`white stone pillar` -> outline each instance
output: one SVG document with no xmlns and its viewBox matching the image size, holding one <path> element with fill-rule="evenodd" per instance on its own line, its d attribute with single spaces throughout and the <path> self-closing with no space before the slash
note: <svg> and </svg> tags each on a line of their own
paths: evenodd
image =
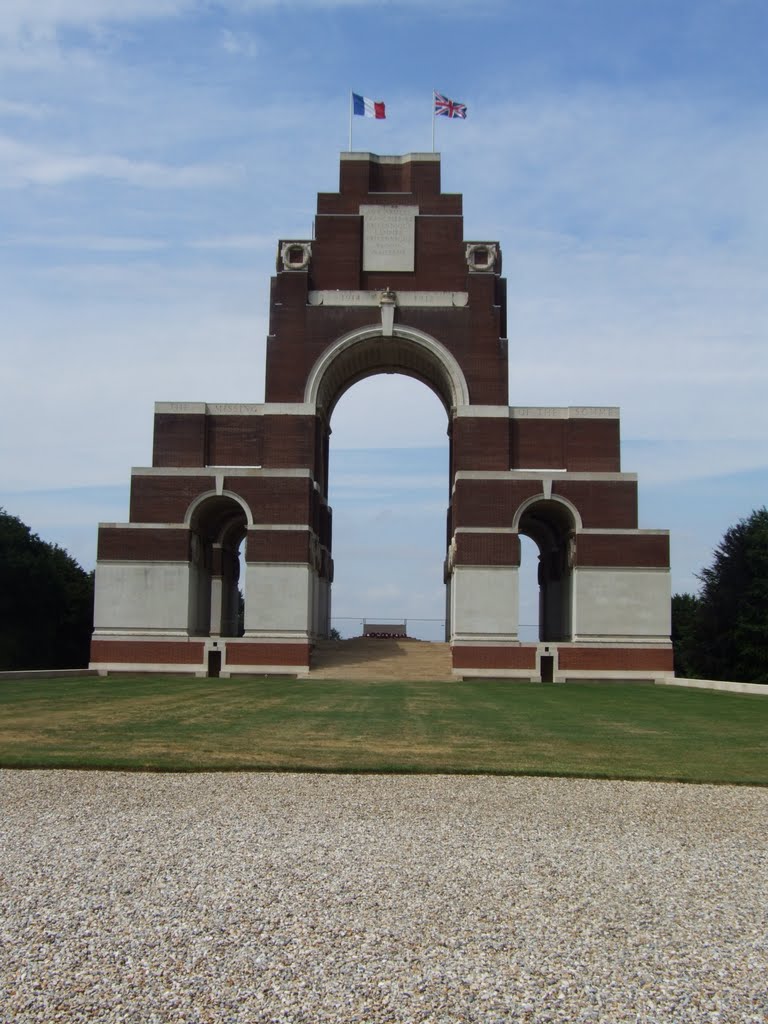
<svg viewBox="0 0 768 1024">
<path fill-rule="evenodd" d="M 210 583 L 210 608 L 209 617 L 210 623 L 209 630 L 210 636 L 215 637 L 221 636 L 222 632 L 222 617 L 224 601 L 224 597 L 223 593 L 224 583 L 222 576 L 218 575 L 212 575 Z"/>
</svg>

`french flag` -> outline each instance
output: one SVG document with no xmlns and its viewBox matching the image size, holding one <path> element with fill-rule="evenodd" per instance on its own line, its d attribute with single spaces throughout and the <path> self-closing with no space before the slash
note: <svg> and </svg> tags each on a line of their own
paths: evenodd
<svg viewBox="0 0 768 1024">
<path fill-rule="evenodd" d="M 384 102 L 377 101 L 352 93 L 354 115 L 380 119 L 386 118 Z"/>
</svg>

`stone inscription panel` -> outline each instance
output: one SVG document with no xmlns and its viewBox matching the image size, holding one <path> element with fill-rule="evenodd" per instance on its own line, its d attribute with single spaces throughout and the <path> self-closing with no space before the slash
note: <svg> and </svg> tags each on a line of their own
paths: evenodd
<svg viewBox="0 0 768 1024">
<path fill-rule="evenodd" d="M 363 240 L 363 271 L 413 272 L 415 264 L 415 220 L 418 213 L 418 206 L 375 206 L 362 204 L 359 209 L 364 221 Z"/>
<path fill-rule="evenodd" d="M 327 290 L 323 291 L 308 291 L 308 304 L 315 306 L 380 306 L 382 293 L 378 291 L 348 290 Z M 441 308 L 464 307 L 468 304 L 468 292 L 439 292 L 395 291 L 396 305 L 403 307 L 436 307 Z"/>
<path fill-rule="evenodd" d="M 619 418 L 619 407 L 510 407 L 510 417 L 515 418 L 524 418 L 543 419 L 548 418 L 565 419 L 572 418 L 605 419 Z"/>
<path fill-rule="evenodd" d="M 258 404 L 226 403 L 209 403 L 207 406 L 208 413 L 214 415 L 230 415 L 251 416 L 263 414 L 265 406 Z"/>
<path fill-rule="evenodd" d="M 164 414 L 184 414 L 188 415 L 195 414 L 205 414 L 206 410 L 206 403 L 184 402 L 156 402 L 154 408 L 155 413 Z"/>
</svg>

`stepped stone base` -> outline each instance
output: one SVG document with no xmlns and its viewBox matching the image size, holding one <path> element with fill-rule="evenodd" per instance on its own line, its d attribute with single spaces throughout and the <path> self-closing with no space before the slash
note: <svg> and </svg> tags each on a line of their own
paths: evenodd
<svg viewBox="0 0 768 1024">
<path fill-rule="evenodd" d="M 336 679 L 364 681 L 453 681 L 489 678 L 506 679 L 511 682 L 539 681 L 563 683 L 582 680 L 623 681 L 661 681 L 673 675 L 671 647 L 627 649 L 621 646 L 583 649 L 569 644 L 471 647 L 434 643 L 402 638 L 385 639 L 360 637 L 348 640 L 319 642 L 312 652 L 310 672 L 298 677 L 309 680 Z"/>
<path fill-rule="evenodd" d="M 337 679 L 368 681 L 450 681 L 455 678 L 452 671 L 450 646 L 446 643 L 433 643 L 409 639 L 379 639 L 361 637 L 347 640 L 319 642 L 313 651 L 310 672 L 302 677 L 310 680 Z"/>
</svg>

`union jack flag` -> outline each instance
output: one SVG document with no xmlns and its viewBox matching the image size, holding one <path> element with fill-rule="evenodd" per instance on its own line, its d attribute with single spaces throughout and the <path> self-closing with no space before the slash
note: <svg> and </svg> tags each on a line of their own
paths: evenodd
<svg viewBox="0 0 768 1024">
<path fill-rule="evenodd" d="M 451 118 L 457 118 L 466 119 L 467 115 L 467 109 L 466 105 L 452 100 L 436 92 L 434 94 L 434 116 L 445 116 Z"/>
</svg>

